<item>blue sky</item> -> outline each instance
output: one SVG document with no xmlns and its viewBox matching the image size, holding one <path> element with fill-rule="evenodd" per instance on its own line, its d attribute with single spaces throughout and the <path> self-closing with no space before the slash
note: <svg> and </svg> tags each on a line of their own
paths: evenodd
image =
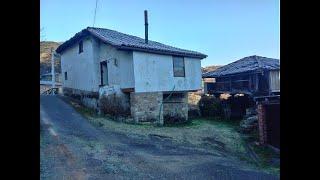
<svg viewBox="0 0 320 180">
<path fill-rule="evenodd" d="M 96 16 L 95 27 L 109 28 L 115 30 L 144 38 L 144 18 L 143 11 L 148 9 L 149 29 L 149 39 L 181 48 L 198 51 L 206 54 L 209 56 L 202 61 L 202 66 L 215 65 L 223 65 L 239 59 L 246 56 L 257 55 L 273 58 L 280 58 L 280 25 L 279 0 L 98 0 L 98 6 Z M 76 33 L 88 26 L 93 26 L 95 0 L 40 0 L 40 27 L 44 27 L 44 39 L 48 41 L 64 41 L 70 38 Z"/>
</svg>

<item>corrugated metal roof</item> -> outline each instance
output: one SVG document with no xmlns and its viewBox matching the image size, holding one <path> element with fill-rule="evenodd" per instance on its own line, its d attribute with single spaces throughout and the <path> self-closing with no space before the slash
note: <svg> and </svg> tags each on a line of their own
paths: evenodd
<svg viewBox="0 0 320 180">
<path fill-rule="evenodd" d="M 249 72 L 253 72 L 257 70 L 276 70 L 280 69 L 280 60 L 271 58 L 264 57 L 253 55 L 255 56 L 249 56 L 241 59 L 219 68 L 214 71 L 208 72 L 203 74 L 202 77 L 205 78 L 213 78 L 217 77 L 230 75 L 240 73 Z"/>
<path fill-rule="evenodd" d="M 157 42 L 149 40 L 148 43 L 145 43 L 145 39 L 138 37 L 118 32 L 113 30 L 101 28 L 87 27 L 87 28 L 78 33 L 70 39 L 58 47 L 56 51 L 60 54 L 62 52 L 75 43 L 80 39 L 88 35 L 92 35 L 97 38 L 106 43 L 116 47 L 116 48 L 126 50 L 132 50 L 141 51 L 160 54 L 164 54 L 181 56 L 190 57 L 200 58 L 202 59 L 207 57 L 207 55 L 194 51 L 182 49 L 170 46 Z"/>
</svg>

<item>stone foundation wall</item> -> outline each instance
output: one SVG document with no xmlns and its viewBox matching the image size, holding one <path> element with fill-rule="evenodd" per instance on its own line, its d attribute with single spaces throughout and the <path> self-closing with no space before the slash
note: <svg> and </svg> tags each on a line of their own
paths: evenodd
<svg viewBox="0 0 320 180">
<path fill-rule="evenodd" d="M 63 95 L 67 96 L 80 100 L 83 105 L 89 108 L 93 109 L 98 110 L 99 94 L 98 92 L 94 92 L 86 91 L 70 88 L 63 87 L 62 91 Z"/>
<path fill-rule="evenodd" d="M 81 100 L 81 101 L 85 106 L 90 108 L 93 109 L 97 109 L 98 107 L 98 102 L 99 100 L 95 98 L 93 98 L 83 97 Z"/>
<path fill-rule="evenodd" d="M 160 108 L 162 101 L 162 92 L 151 92 L 143 93 L 131 92 L 130 95 L 130 103 L 131 115 L 136 123 L 141 122 L 152 122 L 160 124 L 163 124 L 163 117 L 162 110 L 160 113 Z"/>
<path fill-rule="evenodd" d="M 86 91 L 77 89 L 70 88 L 64 87 L 63 88 L 62 90 L 64 95 L 67 96 L 73 97 L 80 100 L 83 97 L 99 99 L 99 93 L 97 92 Z"/>
<path fill-rule="evenodd" d="M 130 95 L 131 94 L 122 92 L 122 91 L 119 85 L 105 85 L 107 86 L 100 87 L 99 90 L 99 94 L 100 102 L 99 100 L 100 113 L 108 114 L 115 117 L 124 117 L 128 118 L 129 115 L 130 117 Z"/>
<path fill-rule="evenodd" d="M 171 97 L 163 99 L 163 115 L 165 123 L 173 123 L 186 122 L 188 119 L 188 93 L 179 93 L 176 97 L 174 93 Z"/>
<path fill-rule="evenodd" d="M 129 94 L 107 94 L 109 95 L 104 95 L 100 96 L 99 105 L 100 114 L 101 113 L 110 115 L 114 117 L 126 117 L 130 116 L 131 112 L 130 111 L 130 107 Z"/>
<path fill-rule="evenodd" d="M 180 93 L 176 93 L 168 98 L 165 98 L 169 95 L 164 96 L 162 92 L 151 92 L 143 93 L 131 92 L 130 95 L 126 94 L 115 94 L 101 95 L 97 92 L 91 92 L 83 91 L 75 89 L 67 88 L 63 88 L 63 94 L 77 99 L 81 101 L 83 105 L 90 108 L 98 110 L 100 112 L 104 111 L 100 108 L 104 107 L 108 107 L 112 109 L 105 109 L 106 112 L 112 112 L 114 116 L 121 116 L 121 112 L 127 112 L 121 109 L 128 109 L 129 113 L 129 119 L 135 123 L 144 122 L 150 122 L 162 125 L 164 124 L 164 120 L 168 123 L 184 122 L 188 120 L 188 92 Z M 116 103 L 112 98 L 113 96 L 117 99 L 117 104 L 119 104 L 123 107 L 116 109 L 118 108 L 112 106 Z M 105 98 L 104 102 L 110 105 L 103 105 L 101 100 Z M 127 113 L 123 113 L 124 117 L 127 117 Z M 165 100 L 163 103 L 163 98 Z"/>
</svg>

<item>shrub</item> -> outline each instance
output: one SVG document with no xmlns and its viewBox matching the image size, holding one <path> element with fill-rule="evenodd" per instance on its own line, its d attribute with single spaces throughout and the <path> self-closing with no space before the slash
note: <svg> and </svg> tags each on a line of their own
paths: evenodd
<svg viewBox="0 0 320 180">
<path fill-rule="evenodd" d="M 222 114 L 222 107 L 219 99 L 214 97 L 215 96 L 209 96 L 205 95 L 203 96 L 202 96 L 199 102 L 199 106 L 200 110 L 202 116 L 207 117 L 214 117 L 221 116 Z"/>
<path fill-rule="evenodd" d="M 123 103 L 122 98 L 115 95 L 108 95 L 110 96 L 105 96 L 100 99 L 99 106 L 100 109 L 103 114 L 107 114 L 115 117 L 124 116 L 128 116 L 130 115 L 130 111 L 129 108 L 124 107 Z"/>
</svg>

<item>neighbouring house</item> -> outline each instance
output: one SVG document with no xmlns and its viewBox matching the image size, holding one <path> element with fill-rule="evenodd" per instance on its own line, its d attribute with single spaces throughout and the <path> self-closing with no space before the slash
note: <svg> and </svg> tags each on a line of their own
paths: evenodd
<svg viewBox="0 0 320 180">
<path fill-rule="evenodd" d="M 40 81 L 52 81 L 52 74 L 50 73 L 44 73 L 46 74 L 41 74 L 40 77 Z M 55 73 L 55 82 L 60 83 L 61 81 L 61 73 Z"/>
<path fill-rule="evenodd" d="M 187 101 L 188 92 L 196 91 L 201 89 L 201 64 L 200 60 L 207 57 L 207 55 L 197 52 L 174 47 L 150 40 L 146 37 L 145 39 L 111 30 L 102 28 L 89 27 L 84 29 L 62 44 L 55 51 L 61 55 L 61 66 L 63 90 L 64 94 L 69 96 L 78 97 L 85 105 L 98 109 L 103 106 L 99 102 L 104 97 L 117 97 L 121 99 L 121 107 L 129 111 L 133 122 L 141 122 L 148 121 L 162 124 L 166 121 L 184 121 L 188 120 L 188 106 Z"/>
<path fill-rule="evenodd" d="M 223 94 L 221 93 L 236 94 L 241 93 L 249 95 L 256 96 L 278 94 L 280 93 L 280 63 L 279 59 L 274 59 L 265 57 L 257 56 L 250 56 L 241 59 L 219 68 L 214 71 L 207 72 L 202 75 L 203 78 L 214 78 L 216 82 L 210 82 L 206 83 L 207 92 L 213 94 Z"/>
<path fill-rule="evenodd" d="M 261 144 L 270 144 L 275 147 L 280 148 L 279 138 L 280 134 L 280 60 L 276 59 L 258 56 L 250 56 L 241 59 L 219 68 L 214 71 L 204 73 L 202 76 L 204 79 L 209 78 L 214 78 L 214 81 L 210 82 L 205 82 L 205 90 L 208 94 L 212 94 L 216 96 L 227 95 L 227 100 L 221 101 L 227 116 L 234 116 L 243 118 L 249 108 L 255 108 L 257 113 L 259 135 Z"/>
</svg>

